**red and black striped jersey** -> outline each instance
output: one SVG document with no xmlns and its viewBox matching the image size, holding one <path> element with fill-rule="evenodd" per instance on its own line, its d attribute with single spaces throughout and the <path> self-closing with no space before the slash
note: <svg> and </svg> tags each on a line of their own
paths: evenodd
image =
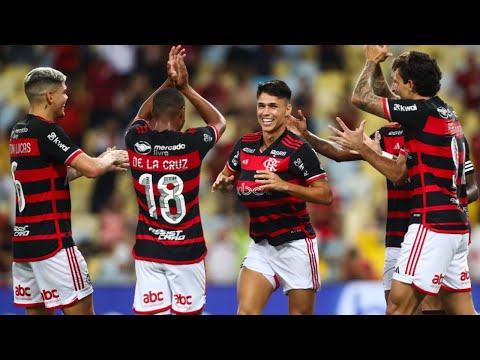
<svg viewBox="0 0 480 360">
<path fill-rule="evenodd" d="M 465 160 L 466 156 L 464 136 L 462 127 L 454 110 L 437 96 L 427 100 L 398 99 L 394 100 L 384 98 L 384 109 L 387 119 L 400 123 L 405 127 L 405 146 L 409 176 L 412 183 L 413 200 L 410 218 L 410 223 L 421 223 L 434 231 L 448 233 L 467 233 L 469 229 L 468 218 L 460 201 L 462 189 L 462 183 L 465 183 Z"/>
<path fill-rule="evenodd" d="M 388 204 L 387 208 L 386 231 L 385 243 L 386 247 L 401 247 L 401 244 L 408 229 L 411 204 L 411 184 L 409 180 L 404 185 L 396 185 L 386 178 L 387 192 L 387 200 Z M 404 129 L 400 124 L 396 123 L 382 127 L 378 130 L 380 135 L 380 145 L 383 151 L 398 156 L 404 145 Z M 373 139 L 374 134 L 370 135 Z"/>
<path fill-rule="evenodd" d="M 68 165 L 83 152 L 73 142 L 57 123 L 29 114 L 24 119 L 16 124 L 11 133 L 9 144 L 11 169 L 16 191 L 16 216 L 13 239 L 13 257 L 15 262 L 25 262 L 42 260 L 51 257 L 63 248 L 74 246 L 71 229 L 71 205 L 69 184 L 66 178 Z"/>
<path fill-rule="evenodd" d="M 279 138 L 264 151 L 260 153 L 260 148 L 262 144 L 262 132 L 244 135 L 237 141 L 228 161 L 227 166 L 231 171 L 240 173 L 236 187 L 238 199 L 248 209 L 250 216 L 250 236 L 256 243 L 266 239 L 270 245 L 277 246 L 289 241 L 315 237 L 315 232 L 311 224 L 305 201 L 290 195 L 285 192 L 259 190 L 260 183 L 255 182 L 254 176 L 257 170 L 268 170 L 274 172 L 285 181 L 295 184 L 307 186 L 316 181 L 327 177 L 315 152 L 310 144 L 287 129 Z"/>
<path fill-rule="evenodd" d="M 210 126 L 189 129 L 184 132 L 166 130 L 161 132 L 149 128 L 146 120 L 136 120 L 126 132 L 125 141 L 128 152 L 133 184 L 137 199 L 139 210 L 136 240 L 132 253 L 135 259 L 173 264 L 186 264 L 198 262 L 206 256 L 207 250 L 203 232 L 198 201 L 201 165 L 205 156 L 218 140 L 219 135 L 216 129 Z"/>
</svg>

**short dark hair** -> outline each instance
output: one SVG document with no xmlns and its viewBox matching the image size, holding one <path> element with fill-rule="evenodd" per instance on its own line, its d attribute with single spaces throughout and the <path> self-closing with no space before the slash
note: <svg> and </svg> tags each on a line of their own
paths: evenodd
<svg viewBox="0 0 480 360">
<path fill-rule="evenodd" d="M 258 85 L 257 92 L 257 100 L 261 94 L 264 93 L 283 99 L 291 100 L 292 91 L 289 87 L 284 81 L 280 80 L 272 80 L 263 82 Z"/>
<path fill-rule="evenodd" d="M 154 117 L 159 117 L 165 115 L 172 117 L 176 116 L 181 109 L 185 106 L 185 100 L 181 92 L 174 88 L 166 88 L 161 90 L 154 95 L 153 102 L 153 108 L 152 112 Z"/>
<path fill-rule="evenodd" d="M 53 91 L 57 89 L 65 82 L 67 77 L 61 72 L 57 70 L 50 67 L 39 67 L 31 70 L 26 76 L 24 80 L 24 90 L 27 97 L 30 103 L 40 100 L 43 95 L 48 91 Z"/>
<path fill-rule="evenodd" d="M 392 70 L 396 72 L 397 68 L 399 74 L 405 83 L 409 80 L 413 81 L 415 88 L 415 92 L 422 96 L 433 97 L 438 93 L 441 87 L 440 81 L 442 77 L 442 73 L 435 59 L 428 54 L 417 51 L 409 51 L 398 56 L 394 61 L 392 65 Z"/>
</svg>

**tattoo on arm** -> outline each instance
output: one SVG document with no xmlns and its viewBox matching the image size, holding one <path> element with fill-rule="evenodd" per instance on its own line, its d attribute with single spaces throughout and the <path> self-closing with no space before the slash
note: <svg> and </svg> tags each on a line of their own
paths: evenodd
<svg viewBox="0 0 480 360">
<path fill-rule="evenodd" d="M 373 75 L 376 70 L 377 64 L 368 60 L 358 80 L 354 90 L 353 95 L 357 100 L 355 105 L 362 110 L 380 117 L 386 118 L 383 107 L 383 101 L 381 96 L 375 95 L 374 90 L 372 83 L 374 77 Z M 378 84 L 375 86 L 379 86 Z"/>
<path fill-rule="evenodd" d="M 74 180 L 84 175 L 79 171 L 69 166 L 66 180 L 69 182 Z"/>
<path fill-rule="evenodd" d="M 371 77 L 373 91 L 375 95 L 388 98 L 394 98 L 395 96 L 391 91 L 383 74 L 380 64 L 377 64 L 372 74 L 372 79 Z"/>
</svg>

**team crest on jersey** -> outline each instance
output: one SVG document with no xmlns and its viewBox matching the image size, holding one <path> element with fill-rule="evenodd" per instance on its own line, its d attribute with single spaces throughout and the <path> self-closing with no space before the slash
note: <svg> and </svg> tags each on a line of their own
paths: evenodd
<svg viewBox="0 0 480 360">
<path fill-rule="evenodd" d="M 136 152 L 142 155 L 146 155 L 150 153 L 152 149 L 151 145 L 147 142 L 143 141 L 140 141 L 136 143 L 135 142 L 134 147 Z"/>
<path fill-rule="evenodd" d="M 264 165 L 266 170 L 268 170 L 272 172 L 276 172 L 277 171 L 277 167 L 280 163 L 280 160 L 277 160 L 273 158 L 269 158 L 262 164 Z"/>
</svg>

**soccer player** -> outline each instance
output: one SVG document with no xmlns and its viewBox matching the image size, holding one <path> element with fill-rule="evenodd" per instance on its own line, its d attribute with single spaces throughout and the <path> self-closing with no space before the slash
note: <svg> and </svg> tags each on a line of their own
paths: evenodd
<svg viewBox="0 0 480 360">
<path fill-rule="evenodd" d="M 337 121 L 347 134 L 343 139 L 343 147 L 332 143 L 332 142 L 318 137 L 307 130 L 306 119 L 299 110 L 299 119 L 291 117 L 292 130 L 297 130 L 313 147 L 316 151 L 338 162 L 364 159 L 363 154 L 367 146 L 375 151 L 380 155 L 373 158 L 365 156 L 365 160 L 369 161 L 386 176 L 387 192 L 387 213 L 385 246 L 386 244 L 383 282 L 385 297 L 387 301 L 391 286 L 393 274 L 404 236 L 408 229 L 411 198 L 410 189 L 410 180 L 403 183 L 394 183 L 388 178 L 392 174 L 391 169 L 396 167 L 397 157 L 406 157 L 400 153 L 404 143 L 404 129 L 399 123 L 392 123 L 381 128 L 369 137 L 360 131 L 350 131 L 341 119 L 337 117 Z M 478 200 L 478 189 L 474 169 L 469 157 L 468 143 L 466 141 L 466 157 L 465 168 L 468 203 Z M 426 295 L 421 304 L 421 313 L 427 315 L 445 313 L 439 296 Z M 391 166 L 383 167 L 384 162 L 390 163 Z M 335 128 L 331 127 L 334 132 L 341 134 Z M 465 205 L 466 212 L 469 209 Z"/>
<path fill-rule="evenodd" d="M 122 169 L 121 165 L 128 163 L 127 151 L 110 149 L 97 158 L 92 158 L 79 149 L 54 120 L 65 117 L 65 106 L 68 98 L 67 93 L 66 76 L 59 71 L 48 67 L 40 67 L 32 70 L 26 75 L 24 82 L 25 93 L 30 104 L 29 114 L 13 126 L 9 142 L 11 170 L 17 197 L 17 205 L 13 239 L 13 261 L 12 268 L 15 305 L 25 307 L 27 315 L 53 314 L 55 309 L 61 309 L 65 315 L 94 315 L 94 308 L 92 295 L 93 289 L 84 257 L 77 248 L 72 237 L 71 224 L 71 207 L 69 181 L 84 175 L 90 178 L 98 177 L 108 171 Z"/>
<path fill-rule="evenodd" d="M 415 51 L 406 52 L 397 57 L 392 64 L 392 87 L 390 91 L 378 65 L 392 55 L 386 45 L 365 45 L 366 63 L 353 92 L 352 103 L 362 110 L 401 124 L 405 127 L 405 163 L 396 180 L 400 181 L 410 178 L 413 196 L 409 225 L 395 269 L 386 314 L 413 314 L 427 293 L 436 296 L 440 291 L 445 310 L 450 314 L 477 314 L 473 305 L 467 259 L 470 223 L 464 205 L 466 196 L 465 175 L 466 148 L 463 131 L 455 111 L 438 96 L 442 74 L 435 59 L 426 53 Z M 343 138 L 339 136 L 338 143 L 342 146 Z M 364 122 L 358 130 L 363 132 Z"/>
<path fill-rule="evenodd" d="M 408 228 L 408 220 L 410 208 L 410 187 L 408 182 L 396 185 L 387 178 L 386 180 L 387 190 L 387 215 L 385 237 L 385 257 L 383 279 L 383 283 L 385 294 L 385 299 L 387 299 L 390 290 L 394 267 L 398 256 L 403 238 Z M 349 161 L 363 160 L 361 154 L 351 152 L 349 149 L 344 149 L 333 142 L 319 137 L 308 131 L 306 120 L 300 109 L 298 112 L 299 118 L 291 116 L 289 120 L 292 131 L 298 131 L 301 136 L 307 140 L 318 153 L 338 162 Z M 394 157 L 398 156 L 403 145 L 404 141 L 403 128 L 399 123 L 394 124 L 382 127 L 369 138 L 365 138 L 365 142 L 369 145 L 374 147 L 380 154 L 383 150 L 384 155 Z M 337 122 L 342 120 L 338 117 Z M 374 138 L 375 142 L 369 139 Z"/>
<path fill-rule="evenodd" d="M 184 62 L 185 50 L 180 45 L 171 49 L 167 65 L 168 79 L 144 102 L 126 134 L 125 139 L 129 155 L 134 189 L 136 193 L 139 210 L 136 240 L 133 250 L 137 280 L 133 308 L 136 314 L 201 314 L 204 307 L 206 286 L 205 258 L 207 250 L 203 232 L 199 208 L 199 193 L 200 173 L 202 161 L 208 152 L 216 144 L 226 128 L 225 118 L 214 106 L 196 92 L 189 84 L 187 70 Z M 185 121 L 185 96 L 205 120 L 206 126 L 181 131 Z"/>
<path fill-rule="evenodd" d="M 320 288 L 320 278 L 318 270 L 318 249 L 317 240 L 306 207 L 306 202 L 330 205 L 333 197 L 326 175 L 317 156 L 311 146 L 304 140 L 287 129 L 287 118 L 291 112 L 291 90 L 285 82 L 276 79 L 258 84 L 257 95 L 257 119 L 263 131 L 242 136 L 237 142 L 226 165 L 212 186 L 212 191 L 229 191 L 236 185 L 237 197 L 250 212 L 250 236 L 252 240 L 245 258 L 242 264 L 237 284 L 238 314 L 261 314 L 271 295 L 281 285 L 288 296 L 288 310 L 291 315 L 314 314 L 316 293 Z"/>
</svg>

